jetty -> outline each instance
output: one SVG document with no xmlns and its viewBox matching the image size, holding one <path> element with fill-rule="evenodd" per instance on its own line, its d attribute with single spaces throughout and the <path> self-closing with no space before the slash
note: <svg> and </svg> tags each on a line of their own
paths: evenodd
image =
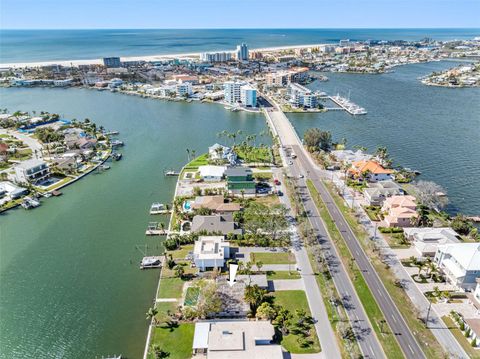
<svg viewBox="0 0 480 359">
<path fill-rule="evenodd" d="M 367 111 L 363 108 L 350 101 L 349 99 L 342 97 L 341 96 L 337 94 L 336 96 L 328 96 L 329 99 L 336 104 L 341 108 L 347 112 L 352 115 L 363 115 L 367 114 Z"/>
<path fill-rule="evenodd" d="M 471 221 L 474 222 L 479 223 L 480 221 L 480 215 L 478 216 L 467 216 L 466 218 Z"/>
<path fill-rule="evenodd" d="M 168 214 L 172 211 L 167 208 L 169 207 L 163 204 L 164 203 L 154 202 L 156 203 L 152 203 L 149 213 L 152 215 L 163 214 Z"/>
</svg>

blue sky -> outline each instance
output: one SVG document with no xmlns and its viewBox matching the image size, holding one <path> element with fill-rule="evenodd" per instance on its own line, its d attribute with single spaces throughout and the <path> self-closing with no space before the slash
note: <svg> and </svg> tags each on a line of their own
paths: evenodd
<svg viewBox="0 0 480 359">
<path fill-rule="evenodd" d="M 14 29 L 121 28 L 309 28 L 350 28 L 361 27 L 365 28 L 460 27 L 480 27 L 480 0 L 244 0 L 11 0 L 0 0 L 0 28 Z"/>
</svg>

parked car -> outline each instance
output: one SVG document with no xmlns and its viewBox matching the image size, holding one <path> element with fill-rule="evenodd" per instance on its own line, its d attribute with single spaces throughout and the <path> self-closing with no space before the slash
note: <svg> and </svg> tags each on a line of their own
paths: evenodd
<svg viewBox="0 0 480 359">
<path fill-rule="evenodd" d="M 274 184 L 278 186 L 279 185 L 282 183 L 277 179 L 274 179 Z"/>
</svg>

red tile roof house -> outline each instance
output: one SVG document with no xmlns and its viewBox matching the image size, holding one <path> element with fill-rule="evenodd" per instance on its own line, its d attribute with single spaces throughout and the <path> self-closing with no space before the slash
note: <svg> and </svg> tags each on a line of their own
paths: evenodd
<svg viewBox="0 0 480 359">
<path fill-rule="evenodd" d="M 418 216 L 416 209 L 415 197 L 408 195 L 401 195 L 397 196 L 388 197 L 384 202 L 382 209 L 383 212 L 388 212 L 384 219 L 385 222 L 388 227 L 412 227 L 411 219 Z"/>
<path fill-rule="evenodd" d="M 352 163 L 352 167 L 348 170 L 349 176 L 356 178 L 362 178 L 366 176 L 369 182 L 375 182 L 379 181 L 392 180 L 393 171 L 389 169 L 386 169 L 377 162 L 371 160 L 367 161 L 363 160 L 361 161 L 356 161 Z"/>
</svg>

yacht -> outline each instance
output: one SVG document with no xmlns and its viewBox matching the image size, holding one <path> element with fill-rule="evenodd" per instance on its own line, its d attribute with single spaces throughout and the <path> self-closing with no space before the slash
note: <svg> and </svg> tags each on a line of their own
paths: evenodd
<svg viewBox="0 0 480 359">
<path fill-rule="evenodd" d="M 37 200 L 30 197 L 25 197 L 22 202 L 21 205 L 24 209 L 30 209 L 38 207 L 41 203 Z"/>
</svg>

